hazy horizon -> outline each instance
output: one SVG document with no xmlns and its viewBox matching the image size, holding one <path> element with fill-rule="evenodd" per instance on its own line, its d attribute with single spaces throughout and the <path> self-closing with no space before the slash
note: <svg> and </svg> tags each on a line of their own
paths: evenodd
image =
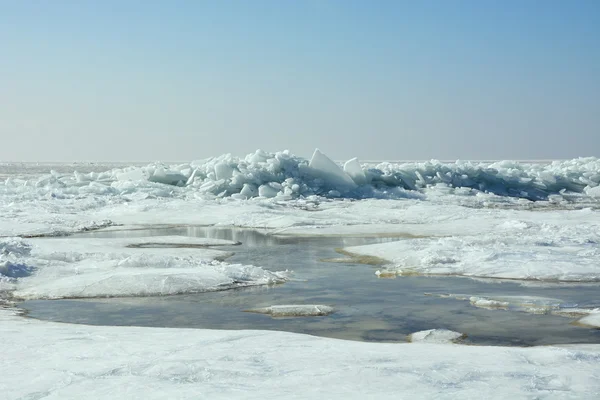
<svg viewBox="0 0 600 400">
<path fill-rule="evenodd" d="M 188 161 L 229 153 L 239 157 L 259 149 L 274 152 L 286 149 L 308 159 L 316 146 L 333 159 L 390 160 L 551 160 L 600 155 L 600 1 L 488 2 L 309 1 L 294 3 L 260 0 L 210 2 L 178 1 L 152 4 L 140 1 L 5 2 L 0 19 L 0 38 L 3 44 L 3 60 L 0 65 L 0 162 L 140 162 L 157 160 Z"/>
</svg>

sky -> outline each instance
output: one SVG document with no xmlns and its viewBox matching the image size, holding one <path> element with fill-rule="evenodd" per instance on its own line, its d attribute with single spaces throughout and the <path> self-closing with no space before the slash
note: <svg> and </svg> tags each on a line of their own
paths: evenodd
<svg viewBox="0 0 600 400">
<path fill-rule="evenodd" d="M 308 158 L 317 147 L 334 159 L 357 157 L 364 160 L 457 159 L 558 159 L 600 155 L 600 1 L 471 0 L 423 1 L 316 1 L 229 1 L 170 1 L 0 0 L 0 161 L 186 161 L 229 153 L 241 156 L 259 149 L 278 151 L 286 149 Z"/>
</svg>

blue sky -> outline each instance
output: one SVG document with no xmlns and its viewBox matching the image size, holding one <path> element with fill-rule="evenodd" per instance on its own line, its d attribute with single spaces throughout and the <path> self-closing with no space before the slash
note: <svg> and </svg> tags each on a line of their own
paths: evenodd
<svg viewBox="0 0 600 400">
<path fill-rule="evenodd" d="M 227 153 L 242 155 L 260 148 L 270 151 L 289 149 L 297 155 L 309 156 L 316 146 L 334 158 L 391 159 L 542 159 L 600 155 L 600 1 L 346 1 L 29 1 L 0 1 L 0 138 L 0 161 L 43 160 L 189 160 Z"/>
</svg>

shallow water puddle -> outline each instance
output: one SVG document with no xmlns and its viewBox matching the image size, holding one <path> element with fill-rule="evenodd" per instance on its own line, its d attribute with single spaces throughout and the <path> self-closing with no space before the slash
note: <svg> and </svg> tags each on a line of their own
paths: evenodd
<svg viewBox="0 0 600 400">
<path fill-rule="evenodd" d="M 150 238 L 154 236 L 177 235 L 231 240 L 242 244 L 218 247 L 236 254 L 226 261 L 257 265 L 275 271 L 288 269 L 293 271 L 292 280 L 282 285 L 243 288 L 224 291 L 161 297 L 95 299 L 41 300 L 23 302 L 20 306 L 26 309 L 30 317 L 56 321 L 104 325 L 123 325 L 225 329 L 258 329 L 281 330 L 345 339 L 367 341 L 406 341 L 407 335 L 418 331 L 442 328 L 467 334 L 466 344 L 534 345 L 564 343 L 600 343 L 600 331 L 569 324 L 577 317 L 565 317 L 568 313 L 526 313 L 517 307 L 479 307 L 472 301 L 456 301 L 458 293 L 478 298 L 503 300 L 525 296 L 554 299 L 553 308 L 568 311 L 569 307 L 596 307 L 597 285 L 557 285 L 534 287 L 520 286 L 518 282 L 486 281 L 449 277 L 402 276 L 395 279 L 379 279 L 374 272 L 378 269 L 351 259 L 340 259 L 336 248 L 395 240 L 411 240 L 406 238 L 312 237 L 277 237 L 246 229 L 194 227 L 149 228 L 144 230 L 101 231 L 86 233 L 78 236 L 119 238 L 126 237 Z M 273 312 L 265 314 L 244 311 L 263 310 L 288 310 L 280 306 L 318 305 L 331 308 L 332 313 L 282 313 L 273 319 Z M 164 246 L 149 239 L 152 248 Z"/>
</svg>

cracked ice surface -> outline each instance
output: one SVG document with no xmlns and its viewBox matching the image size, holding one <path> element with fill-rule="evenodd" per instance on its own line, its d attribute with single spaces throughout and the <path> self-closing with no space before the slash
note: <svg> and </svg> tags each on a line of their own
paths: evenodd
<svg viewBox="0 0 600 400">
<path fill-rule="evenodd" d="M 86 326 L 45 322 L 18 317 L 0 309 L 0 334 L 4 343 L 0 360 L 0 392 L 5 400 L 25 398 L 64 399 L 162 399 L 167 398 L 190 399 L 204 398 L 217 399 L 245 398 L 250 399 L 303 399 L 326 398 L 361 399 L 369 398 L 386 399 L 408 398 L 423 399 L 441 397 L 451 399 L 482 398 L 596 399 L 600 390 L 600 345 L 521 348 L 486 347 L 438 344 L 377 344 L 329 339 L 291 333 L 259 331 L 232 331 Z"/>
</svg>

